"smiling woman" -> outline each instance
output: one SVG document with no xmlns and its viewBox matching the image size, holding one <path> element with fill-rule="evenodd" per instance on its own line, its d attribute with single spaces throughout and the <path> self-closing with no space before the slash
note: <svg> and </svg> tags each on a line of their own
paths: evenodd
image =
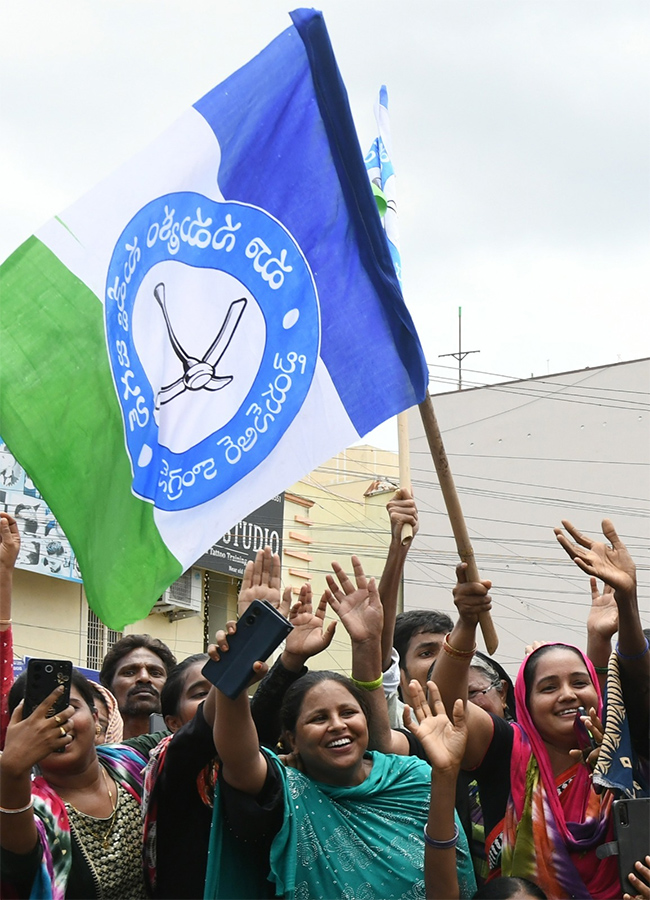
<svg viewBox="0 0 650 900">
<path fill-rule="evenodd" d="M 365 694 L 353 681 L 335 672 L 313 672 L 302 676 L 286 692 L 281 713 L 284 741 L 292 750 L 286 768 L 274 754 L 260 751 L 245 692 L 233 701 L 216 691 L 215 742 L 222 764 L 220 795 L 216 800 L 212 844 L 206 882 L 206 897 L 297 897 L 326 898 L 361 894 L 385 898 L 424 898 L 424 827 L 428 817 L 431 792 L 431 766 L 423 760 L 368 751 L 368 706 Z M 456 869 L 461 897 L 471 897 L 476 886 L 466 841 L 462 832 L 455 847 Z"/>
<path fill-rule="evenodd" d="M 50 896 L 57 900 L 66 896 L 89 897 L 146 897 L 141 859 L 142 843 L 140 805 L 145 757 L 129 747 L 118 745 L 95 747 L 98 720 L 90 685 L 81 674 L 73 670 L 69 707 L 51 718 L 47 714 L 60 689 L 52 693 L 26 718 L 22 719 L 22 700 L 25 688 L 25 677 L 18 678 L 9 693 L 9 707 L 12 713 L 0 770 L 0 783 L 2 800 L 0 837 L 3 888 L 8 885 L 12 896 Z M 32 781 L 31 769 L 38 764 L 41 774 Z"/>
<path fill-rule="evenodd" d="M 477 778 L 485 821 L 486 849 L 491 879 L 499 875 L 525 877 L 539 885 L 550 898 L 584 897 L 601 898 L 620 897 L 623 893 L 615 857 L 597 858 L 597 848 L 613 840 L 612 790 L 595 791 L 592 784 L 591 757 L 581 751 L 576 729 L 587 721 L 595 735 L 594 721 L 603 717 L 603 703 L 594 665 L 578 648 L 561 643 L 541 645 L 524 659 L 515 684 L 517 723 L 511 723 L 467 701 L 469 665 L 475 651 L 475 636 L 479 613 L 490 608 L 490 581 L 467 583 L 465 563 L 457 568 L 458 581 L 453 594 L 460 616 L 437 661 L 433 675 L 448 710 L 459 697 L 466 702 L 469 736 L 462 766 Z M 634 663 L 645 666 L 637 675 L 637 694 L 643 696 L 643 686 L 647 684 L 648 652 L 637 610 L 635 566 L 608 519 L 603 521 L 603 531 L 612 546 L 586 538 L 565 522 L 575 544 L 557 530 L 558 540 L 583 571 L 595 578 L 599 577 L 612 587 L 619 614 L 619 645 Z M 627 660 L 618 649 L 617 655 L 622 664 Z M 624 703 L 631 708 L 632 700 L 627 696 Z"/>
</svg>

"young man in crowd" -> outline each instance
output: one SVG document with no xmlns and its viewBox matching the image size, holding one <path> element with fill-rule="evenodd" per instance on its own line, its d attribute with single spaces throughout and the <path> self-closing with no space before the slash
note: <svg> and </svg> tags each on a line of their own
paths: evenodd
<svg viewBox="0 0 650 900">
<path fill-rule="evenodd" d="M 412 541 L 402 543 L 402 527 L 410 524 L 414 538 L 419 528 L 417 507 L 410 492 L 402 487 L 387 505 L 391 526 L 391 540 L 384 569 L 379 586 L 379 592 L 384 612 L 384 626 L 382 636 L 382 663 L 385 692 L 388 704 L 390 724 L 394 729 L 403 727 L 402 715 L 404 706 L 399 695 L 408 696 L 407 685 L 412 678 L 418 680 L 425 691 L 428 673 L 440 651 L 444 637 L 454 626 L 448 614 L 433 610 L 412 610 L 397 614 L 397 600 L 405 562 Z"/>
<path fill-rule="evenodd" d="M 124 723 L 124 740 L 149 733 L 149 715 L 161 712 L 161 692 L 169 673 L 177 662 L 170 649 L 161 641 L 146 634 L 130 634 L 118 641 L 105 656 L 100 674 L 100 682 L 115 695 Z"/>
</svg>

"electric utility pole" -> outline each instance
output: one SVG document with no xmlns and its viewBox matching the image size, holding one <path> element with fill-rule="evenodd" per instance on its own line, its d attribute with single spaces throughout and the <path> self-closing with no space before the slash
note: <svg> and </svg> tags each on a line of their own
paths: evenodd
<svg viewBox="0 0 650 900">
<path fill-rule="evenodd" d="M 462 351 L 462 331 L 461 324 L 462 320 L 461 315 L 461 306 L 458 309 L 458 351 L 453 353 L 441 354 L 440 353 L 439 358 L 446 357 L 453 357 L 458 360 L 458 391 L 462 390 L 462 362 L 467 355 L 480 352 L 480 350 Z"/>
</svg>

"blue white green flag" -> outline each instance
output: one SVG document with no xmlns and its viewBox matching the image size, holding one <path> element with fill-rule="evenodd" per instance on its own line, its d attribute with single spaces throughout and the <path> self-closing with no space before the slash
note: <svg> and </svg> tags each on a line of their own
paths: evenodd
<svg viewBox="0 0 650 900">
<path fill-rule="evenodd" d="M 392 143 L 388 110 L 388 95 L 386 86 L 382 84 L 375 108 L 375 116 L 377 124 L 377 136 L 365 158 L 366 167 L 388 242 L 391 255 L 400 286 L 402 286 L 402 278 L 397 211 L 397 198 L 395 173 L 392 161 Z"/>
<path fill-rule="evenodd" d="M 389 417 L 423 400 L 427 372 L 420 344 L 402 297 L 364 166 L 347 99 L 321 14 L 311 9 L 292 12 L 292 24 L 260 54 L 200 100 L 158 140 L 29 239 L 0 267 L 0 434 L 42 494 L 75 550 L 91 608 L 115 630 L 146 615 L 161 592 L 237 521 Z"/>
</svg>

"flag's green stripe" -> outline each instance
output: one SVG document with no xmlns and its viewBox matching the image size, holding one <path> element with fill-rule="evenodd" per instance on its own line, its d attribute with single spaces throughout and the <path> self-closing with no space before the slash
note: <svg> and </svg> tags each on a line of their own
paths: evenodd
<svg viewBox="0 0 650 900">
<path fill-rule="evenodd" d="M 32 236 L 0 268 L 0 433 L 22 466 L 26 469 L 62 526 L 78 557 L 90 606 L 109 627 L 116 629 L 145 616 L 164 588 L 182 573 L 180 564 L 166 548 L 153 521 L 153 507 L 131 494 L 131 471 L 125 447 L 122 420 L 105 349 L 103 308 L 98 298 L 37 239 Z"/>
</svg>

